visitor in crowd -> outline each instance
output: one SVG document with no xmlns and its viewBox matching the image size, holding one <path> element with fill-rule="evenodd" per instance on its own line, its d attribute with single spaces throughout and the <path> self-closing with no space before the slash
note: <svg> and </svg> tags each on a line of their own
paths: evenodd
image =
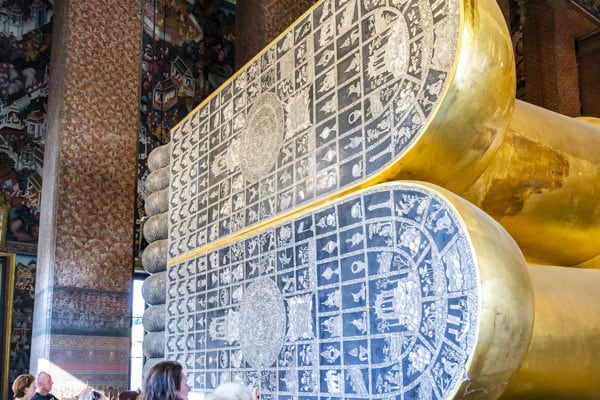
<svg viewBox="0 0 600 400">
<path fill-rule="evenodd" d="M 142 388 L 141 400 L 188 400 L 188 396 L 190 389 L 181 364 L 175 361 L 163 361 L 157 363 L 149 369 L 144 380 Z"/>
<path fill-rule="evenodd" d="M 37 376 L 37 392 L 33 395 L 32 400 L 58 400 L 58 398 L 54 396 L 51 392 L 53 384 L 54 383 L 50 374 L 42 371 Z"/>
<path fill-rule="evenodd" d="M 60 400 L 51 393 L 52 388 L 54 383 L 51 375 L 46 372 L 42 371 L 38 373 L 37 380 L 37 391 L 31 398 L 31 400 Z M 61 400 L 109 400 L 100 392 L 96 391 L 89 387 L 85 387 L 77 396 L 70 398 L 64 398 Z"/>
<path fill-rule="evenodd" d="M 258 388 L 251 388 L 241 383 L 237 382 L 225 382 L 220 385 L 211 393 L 206 396 L 205 400 L 259 400 L 259 392 Z"/>
<path fill-rule="evenodd" d="M 34 395 L 36 390 L 35 379 L 34 375 L 28 374 L 22 374 L 17 377 L 13 382 L 12 389 L 15 400 L 27 400 L 31 399 Z"/>
</svg>

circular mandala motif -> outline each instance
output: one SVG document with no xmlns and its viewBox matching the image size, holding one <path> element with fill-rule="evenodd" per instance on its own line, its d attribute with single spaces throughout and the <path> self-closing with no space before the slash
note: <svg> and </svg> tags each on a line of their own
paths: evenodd
<svg viewBox="0 0 600 400">
<path fill-rule="evenodd" d="M 278 97 L 273 93 L 264 93 L 257 98 L 247 117 L 246 126 L 240 137 L 240 164 L 241 170 L 245 178 L 250 181 L 255 181 L 266 175 L 274 166 L 280 149 L 283 142 L 284 130 L 284 110 Z"/>
<path fill-rule="evenodd" d="M 241 307 L 241 337 L 240 341 L 244 360 L 255 369 L 264 369 L 270 367 L 276 360 L 285 340 L 285 328 L 286 324 L 285 309 L 283 297 L 274 281 L 266 277 L 253 282 L 246 288 Z"/>
</svg>

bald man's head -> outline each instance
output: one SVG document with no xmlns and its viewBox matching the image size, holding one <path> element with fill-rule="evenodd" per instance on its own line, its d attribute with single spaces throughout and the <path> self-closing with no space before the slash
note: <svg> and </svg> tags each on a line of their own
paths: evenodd
<svg viewBox="0 0 600 400">
<path fill-rule="evenodd" d="M 46 372 L 40 372 L 37 377 L 37 392 L 44 396 L 48 395 L 51 391 L 52 389 L 53 381 L 51 375 Z"/>
</svg>

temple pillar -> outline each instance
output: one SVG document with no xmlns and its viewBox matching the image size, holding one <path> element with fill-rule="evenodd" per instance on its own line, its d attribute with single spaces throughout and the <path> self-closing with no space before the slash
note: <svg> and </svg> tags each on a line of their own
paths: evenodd
<svg viewBox="0 0 600 400">
<path fill-rule="evenodd" d="M 132 248 L 134 241 L 134 208 L 136 177 L 140 60 L 141 49 L 142 7 L 140 0 L 109 1 L 92 0 L 83 2 L 55 1 L 55 8 L 44 171 L 34 320 L 30 371 L 48 371 L 55 381 L 53 393 L 62 398 L 74 395 L 86 385 L 112 393 L 128 387 L 130 350 L 130 291 L 133 266 Z"/>
<path fill-rule="evenodd" d="M 578 61 L 580 77 L 581 97 L 581 115 L 588 116 L 596 116 L 600 117 L 600 77 L 597 72 L 597 66 L 600 65 L 600 29 L 577 40 Z"/>
<path fill-rule="evenodd" d="M 235 60 L 236 68 L 239 69 L 249 60 L 260 51 L 271 41 L 277 37 L 282 31 L 288 27 L 310 7 L 317 1 L 313 0 L 250 0 L 236 3 L 236 23 Z"/>
<path fill-rule="evenodd" d="M 597 29 L 596 24 L 575 6 L 569 2 L 550 0 L 543 1 L 527 1 L 519 4 L 524 7 L 522 20 L 523 26 L 523 53 L 527 55 L 525 59 L 524 71 L 526 86 L 524 95 L 521 99 L 528 102 L 568 116 L 580 116 L 580 91 L 575 43 L 577 38 Z"/>
</svg>

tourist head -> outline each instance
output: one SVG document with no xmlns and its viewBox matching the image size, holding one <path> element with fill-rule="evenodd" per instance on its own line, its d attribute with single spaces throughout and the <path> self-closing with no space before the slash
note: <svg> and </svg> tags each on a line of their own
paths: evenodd
<svg viewBox="0 0 600 400">
<path fill-rule="evenodd" d="M 37 380 L 37 392 L 44 396 L 48 395 L 52 390 L 53 382 L 51 375 L 46 372 L 42 372 L 44 371 L 38 373 Z"/>
<path fill-rule="evenodd" d="M 15 398 L 20 399 L 24 399 L 26 400 L 32 397 L 35 393 L 36 386 L 35 383 L 35 377 L 30 374 L 22 374 L 17 377 L 13 383 L 12 388 L 13 393 Z"/>
<path fill-rule="evenodd" d="M 188 400 L 188 396 L 190 388 L 187 383 L 187 379 L 183 371 L 182 365 L 175 361 L 163 361 L 156 364 L 149 369 L 144 380 L 142 391 L 142 400 Z"/>
</svg>

